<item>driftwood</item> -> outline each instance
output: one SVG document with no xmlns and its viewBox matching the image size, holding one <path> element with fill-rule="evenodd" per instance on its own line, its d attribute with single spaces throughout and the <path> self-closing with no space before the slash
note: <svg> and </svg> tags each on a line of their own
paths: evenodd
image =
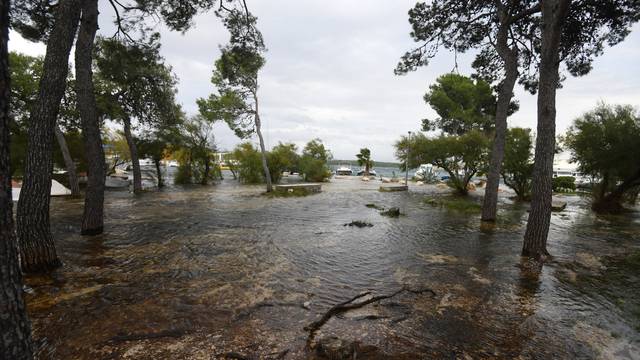
<svg viewBox="0 0 640 360">
<path fill-rule="evenodd" d="M 317 331 L 334 316 L 341 314 L 350 310 L 361 308 L 367 305 L 387 299 L 391 298 L 406 291 L 415 294 L 419 294 L 430 293 L 434 298 L 436 294 L 433 290 L 429 289 L 412 290 L 405 287 L 390 294 L 384 295 L 373 296 L 365 300 L 358 302 L 355 301 L 364 297 L 371 295 L 370 291 L 359 294 L 348 300 L 335 305 L 328 310 L 319 320 L 315 321 L 304 327 L 304 330 L 308 331 L 309 335 L 307 339 L 307 345 L 309 347 Z"/>
</svg>

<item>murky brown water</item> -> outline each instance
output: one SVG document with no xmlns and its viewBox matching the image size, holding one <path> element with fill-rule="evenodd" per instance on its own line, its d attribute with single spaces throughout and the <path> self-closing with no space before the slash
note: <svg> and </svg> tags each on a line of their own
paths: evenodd
<svg viewBox="0 0 640 360">
<path fill-rule="evenodd" d="M 230 179 L 216 186 L 175 188 L 137 196 L 124 192 L 109 192 L 106 201 L 106 234 L 90 239 L 78 235 L 82 200 L 53 199 L 51 221 L 64 267 L 49 277 L 31 277 L 26 280 L 32 290 L 27 300 L 41 359 L 213 359 L 231 351 L 252 358 L 274 358 L 287 349 L 286 359 L 310 358 L 316 355 L 305 348 L 307 333 L 302 328 L 319 317 L 331 306 L 366 290 L 385 295 L 403 287 L 434 289 L 436 297 L 406 293 L 332 319 L 317 333 L 316 340 L 332 335 L 377 349 L 358 358 L 619 358 L 640 359 L 640 213 L 604 218 L 593 215 L 582 197 L 567 197 L 570 206 L 562 213 L 554 213 L 549 249 L 556 259 L 537 273 L 522 265 L 519 255 L 527 210 L 506 200 L 496 229 L 480 231 L 478 215 L 435 208 L 422 202 L 426 192 L 444 191 L 432 186 L 415 187 L 411 193 L 378 193 L 379 184 L 340 179 L 323 186 L 323 193 L 303 198 L 268 198 L 260 195 L 261 187 L 240 186 Z M 406 215 L 396 219 L 380 216 L 376 210 L 364 207 L 366 203 L 399 207 Z M 366 229 L 342 226 L 353 220 L 367 220 L 375 226 Z"/>
</svg>

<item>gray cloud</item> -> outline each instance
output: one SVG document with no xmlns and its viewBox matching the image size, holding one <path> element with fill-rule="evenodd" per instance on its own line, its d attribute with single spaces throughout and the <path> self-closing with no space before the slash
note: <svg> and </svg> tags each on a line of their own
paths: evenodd
<svg viewBox="0 0 640 360">
<path fill-rule="evenodd" d="M 427 67 L 401 77 L 393 76 L 393 70 L 400 56 L 414 45 L 409 37 L 408 11 L 416 2 L 412 0 L 393 1 L 375 0 L 362 1 L 352 0 L 337 1 L 317 0 L 248 0 L 249 8 L 260 18 L 258 23 L 268 47 L 267 63 L 260 76 L 261 86 L 260 92 L 266 141 L 271 146 L 281 142 L 293 142 L 301 146 L 314 137 L 320 137 L 333 152 L 336 158 L 351 159 L 361 147 L 370 147 L 375 160 L 393 161 L 393 142 L 410 130 L 418 130 L 422 118 L 436 115 L 423 102 L 422 97 L 427 88 L 440 74 L 451 71 L 454 66 L 453 55 L 443 52 Z M 568 78 L 558 95 L 558 130 L 563 132 L 573 119 L 600 101 L 638 105 L 640 66 L 637 61 L 640 54 L 640 27 L 636 26 L 627 41 L 609 50 L 594 63 L 594 71 L 585 78 Z M 209 80 L 213 62 L 219 54 L 219 45 L 226 42 L 228 35 L 212 12 L 197 17 L 194 28 L 183 34 L 160 29 L 163 45 L 162 52 L 180 79 L 178 98 L 186 111 L 193 114 L 197 111 L 195 100 L 215 91 Z M 521 104 L 521 110 L 509 119 L 511 126 L 535 127 L 537 99 L 518 88 L 516 95 Z M 219 148 L 230 149 L 240 141 L 222 123 L 215 127 Z M 45 49 L 39 45 L 32 45 L 12 34 L 11 49 L 33 53 Z M 110 9 L 104 6 L 101 10 L 101 33 L 111 35 Z M 471 55 L 458 56 L 460 72 L 469 74 Z"/>
</svg>

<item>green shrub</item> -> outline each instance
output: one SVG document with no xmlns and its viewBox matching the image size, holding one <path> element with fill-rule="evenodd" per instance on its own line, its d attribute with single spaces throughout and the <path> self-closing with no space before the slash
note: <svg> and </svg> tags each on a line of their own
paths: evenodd
<svg viewBox="0 0 640 360">
<path fill-rule="evenodd" d="M 292 172 L 297 170 L 299 160 L 299 156 L 297 153 L 297 148 L 295 144 L 291 143 L 284 144 L 279 142 L 267 155 L 268 162 L 271 178 L 273 183 L 279 183 L 281 180 L 283 171 L 287 171 Z"/>
<path fill-rule="evenodd" d="M 553 178 L 553 184 L 552 182 L 553 191 L 559 192 L 560 191 L 575 191 L 576 188 L 575 183 L 575 178 L 571 176 L 559 176 L 561 177 L 557 177 Z"/>
<path fill-rule="evenodd" d="M 257 148 L 252 143 L 247 142 L 237 145 L 233 152 L 233 158 L 238 162 L 237 167 L 237 172 L 239 180 L 243 183 L 248 184 L 256 184 L 264 182 L 264 171 L 262 165 L 261 155 Z"/>
<path fill-rule="evenodd" d="M 188 184 L 192 183 L 192 170 L 190 165 L 184 164 L 180 164 L 174 177 L 174 183 L 178 185 L 181 185 Z"/>
<path fill-rule="evenodd" d="M 326 181 L 331 175 L 331 171 L 328 166 L 328 162 L 332 156 L 329 150 L 325 148 L 320 139 L 315 139 L 308 142 L 303 151 L 299 166 L 300 170 L 304 175 L 305 181 L 320 182 Z"/>
</svg>

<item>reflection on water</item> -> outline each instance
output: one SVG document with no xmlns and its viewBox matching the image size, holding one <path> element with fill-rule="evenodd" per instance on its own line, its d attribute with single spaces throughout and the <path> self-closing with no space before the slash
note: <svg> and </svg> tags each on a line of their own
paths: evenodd
<svg viewBox="0 0 640 360">
<path fill-rule="evenodd" d="M 531 268 L 518 257 L 527 214 L 525 207 L 504 200 L 500 223 L 493 229 L 479 230 L 479 216 L 436 208 L 423 203 L 424 192 L 445 191 L 431 186 L 418 186 L 409 193 L 380 193 L 376 182 L 364 183 L 354 179 L 337 179 L 323 186 L 323 193 L 303 198 L 268 198 L 260 195 L 262 187 L 240 186 L 230 179 L 214 187 L 181 187 L 134 197 L 126 192 L 109 192 L 106 201 L 106 234 L 92 238 L 78 236 L 82 200 L 53 199 L 52 225 L 64 266 L 49 277 L 28 277 L 28 303 L 41 359 L 126 359 L 210 359 L 230 351 L 258 358 L 270 358 L 287 349 L 286 359 L 313 357 L 305 348 L 306 333 L 302 328 L 325 312 L 329 307 L 366 290 L 385 295 L 403 286 L 434 289 L 436 298 L 406 294 L 331 319 L 316 337 L 335 336 L 377 348 L 369 358 L 514 358 L 639 358 L 640 349 L 640 280 L 640 265 L 629 255 L 639 251 L 640 218 L 637 213 L 613 218 L 599 218 L 588 212 L 585 199 L 568 196 L 568 210 L 554 214 L 549 249 L 555 260 L 541 269 Z M 394 219 L 380 216 L 376 210 L 363 206 L 368 203 L 399 207 L 404 216 Z M 354 219 L 373 223 L 371 228 L 343 227 Z"/>
</svg>

